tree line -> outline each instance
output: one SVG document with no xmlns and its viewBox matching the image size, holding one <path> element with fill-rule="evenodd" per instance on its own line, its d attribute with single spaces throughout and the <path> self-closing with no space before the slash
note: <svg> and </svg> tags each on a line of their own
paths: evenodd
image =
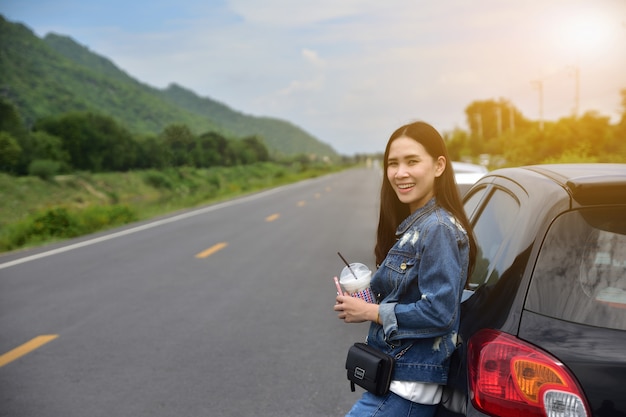
<svg viewBox="0 0 626 417">
<path fill-rule="evenodd" d="M 69 113 L 37 120 L 29 130 L 25 127 L 16 108 L 9 103 L 0 100 L 0 171 L 16 175 L 35 175 L 48 178 L 54 175 L 78 171 L 103 172 L 126 171 L 136 169 L 160 169 L 185 166 L 200 168 L 241 165 L 270 161 L 270 154 L 262 139 L 256 136 L 240 138 L 229 138 L 217 132 L 207 132 L 196 136 L 185 124 L 173 124 L 168 126 L 158 135 L 135 136 L 130 131 L 110 117 L 87 111 Z"/>
<path fill-rule="evenodd" d="M 464 110 L 469 131 L 458 129 L 450 133 L 445 134 L 452 159 L 461 159 L 467 156 L 475 158 L 484 153 L 500 159 L 494 165 L 514 166 L 556 162 L 626 162 L 626 89 L 620 90 L 622 109 L 621 120 L 613 125 L 610 118 L 593 111 L 587 112 L 580 116 L 573 115 L 554 121 L 535 121 L 527 119 L 506 99 L 494 100 L 474 101 Z"/>
<path fill-rule="evenodd" d="M 185 124 L 170 124 L 158 135 L 136 136 L 112 118 L 86 111 L 69 113 L 40 119 L 29 129 L 23 124 L 16 107 L 0 99 L 0 171 L 16 175 L 36 175 L 46 179 L 58 174 L 76 171 L 104 172 L 189 166 L 198 168 L 243 165 L 272 160 L 270 154 L 262 139 L 257 136 L 230 138 L 216 132 L 208 132 L 195 136 Z M 444 133 L 451 159 L 477 161 L 480 155 L 487 154 L 491 156 L 490 168 L 556 162 L 626 162 L 626 89 L 621 90 L 623 112 L 619 122 L 612 125 L 610 118 L 591 111 L 580 116 L 574 115 L 555 121 L 530 121 L 506 99 L 473 101 L 465 110 L 469 130 L 458 129 Z M 369 155 L 355 155 L 357 161 L 367 159 Z M 305 163 L 307 158 L 302 155 L 294 158 Z"/>
</svg>

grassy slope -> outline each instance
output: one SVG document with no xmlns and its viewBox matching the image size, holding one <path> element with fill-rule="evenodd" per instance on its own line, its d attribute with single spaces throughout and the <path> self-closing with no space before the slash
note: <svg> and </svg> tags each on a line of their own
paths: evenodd
<svg viewBox="0 0 626 417">
<path fill-rule="evenodd" d="M 342 167 L 318 166 L 304 168 L 298 165 L 288 167 L 270 163 L 225 168 L 199 169 L 185 168 L 162 171 L 142 171 L 122 173 L 78 174 L 58 177 L 51 181 L 44 181 L 35 177 L 14 177 L 0 173 L 0 252 L 36 245 L 109 228 L 127 221 L 143 220 L 178 210 L 227 199 L 239 195 L 329 173 Z M 66 233 L 56 234 L 41 229 L 42 218 L 58 209 L 66 210 L 74 225 L 70 235 Z M 121 207 L 132 216 L 110 219 L 106 217 Z M 94 227 L 94 216 L 102 217 Z"/>
</svg>

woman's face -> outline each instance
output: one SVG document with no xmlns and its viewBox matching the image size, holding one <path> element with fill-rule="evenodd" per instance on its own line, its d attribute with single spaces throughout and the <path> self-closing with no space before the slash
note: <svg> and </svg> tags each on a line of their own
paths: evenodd
<svg viewBox="0 0 626 417">
<path fill-rule="evenodd" d="M 446 162 L 443 156 L 434 159 L 420 143 L 408 137 L 402 136 L 392 141 L 390 145 L 387 163 L 387 177 L 393 189 L 402 203 L 408 204 L 411 212 L 425 205 L 434 195 L 435 178 L 440 176 L 445 169 Z"/>
</svg>

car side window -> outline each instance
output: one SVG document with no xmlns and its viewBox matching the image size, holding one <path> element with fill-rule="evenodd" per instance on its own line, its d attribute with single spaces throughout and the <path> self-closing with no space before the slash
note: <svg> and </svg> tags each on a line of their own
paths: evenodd
<svg viewBox="0 0 626 417">
<path fill-rule="evenodd" d="M 472 192 L 472 194 L 466 197 L 464 203 L 464 210 L 469 219 L 472 215 L 485 194 L 487 190 L 487 187 L 482 187 Z"/>
<path fill-rule="evenodd" d="M 518 201 L 509 193 L 501 189 L 496 188 L 489 197 L 484 206 L 475 213 L 471 219 L 478 249 L 474 271 L 468 282 L 469 289 L 473 290 L 490 281 L 492 275 L 498 280 L 499 274 L 492 274 L 495 262 L 503 243 L 507 238 L 508 234 L 518 215 L 520 208 Z M 466 202 L 466 210 L 471 208 L 473 195 Z"/>
</svg>

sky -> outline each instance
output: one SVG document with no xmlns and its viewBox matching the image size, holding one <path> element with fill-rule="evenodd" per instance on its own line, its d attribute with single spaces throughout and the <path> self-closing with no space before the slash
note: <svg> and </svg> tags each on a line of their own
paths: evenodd
<svg viewBox="0 0 626 417">
<path fill-rule="evenodd" d="M 465 109 L 474 101 L 507 99 L 530 120 L 553 120 L 593 110 L 617 123 L 622 112 L 620 90 L 626 89 L 626 0 L 175 0 L 113 0 L 101 1 L 67 0 L 0 0 L 0 12 L 6 19 L 26 25 L 40 38 L 51 32 L 67 36 L 108 59 L 138 81 L 159 88 L 177 84 L 248 115 L 274 117 L 291 122 L 344 155 L 382 152 L 389 136 L 398 126 L 418 119 L 430 123 L 443 134 L 458 129 L 468 130 Z"/>
</svg>

